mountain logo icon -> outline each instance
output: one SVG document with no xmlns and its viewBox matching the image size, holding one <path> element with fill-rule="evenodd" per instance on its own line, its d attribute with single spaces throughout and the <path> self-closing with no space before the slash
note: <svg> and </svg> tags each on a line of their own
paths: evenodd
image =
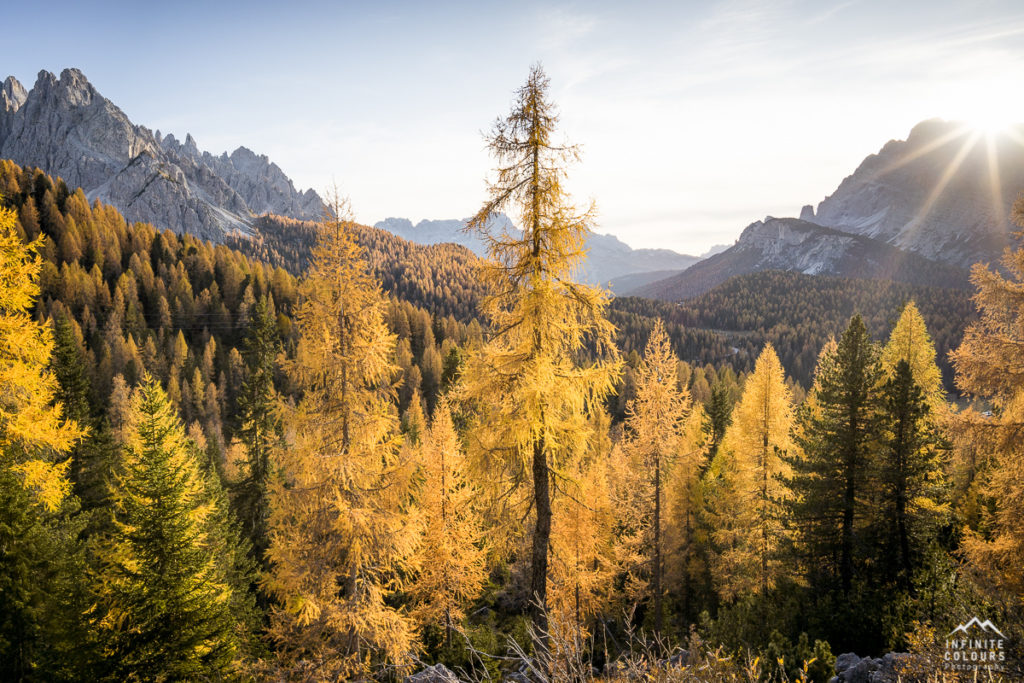
<svg viewBox="0 0 1024 683">
<path fill-rule="evenodd" d="M 1003 638 L 1007 637 L 989 620 L 982 621 L 974 617 L 965 624 L 961 624 L 948 634 L 947 638 L 953 636 L 958 633 L 968 637 L 970 628 L 978 628 L 985 633 L 993 633 Z"/>
</svg>

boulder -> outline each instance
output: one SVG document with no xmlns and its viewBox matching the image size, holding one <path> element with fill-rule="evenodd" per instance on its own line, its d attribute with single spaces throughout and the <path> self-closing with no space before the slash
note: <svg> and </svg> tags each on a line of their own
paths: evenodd
<svg viewBox="0 0 1024 683">
<path fill-rule="evenodd" d="M 442 664 L 438 663 L 427 667 L 409 676 L 404 679 L 405 683 L 459 683 L 459 678 L 450 670 Z"/>
</svg>

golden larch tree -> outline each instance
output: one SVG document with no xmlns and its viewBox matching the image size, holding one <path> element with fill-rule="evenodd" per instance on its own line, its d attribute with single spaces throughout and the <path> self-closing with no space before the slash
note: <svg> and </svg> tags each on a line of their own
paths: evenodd
<svg viewBox="0 0 1024 683">
<path fill-rule="evenodd" d="M 415 630 L 411 617 L 387 601 L 414 571 L 420 534 L 416 518 L 409 506 L 410 476 L 408 464 L 400 457 L 401 445 L 393 382 L 395 337 L 384 324 L 385 301 L 352 234 L 350 224 L 335 201 L 330 218 L 324 221 L 307 276 L 301 286 L 301 302 L 294 317 L 300 334 L 296 354 L 283 365 L 301 396 L 297 405 L 284 404 L 281 410 L 285 444 L 274 454 L 280 474 L 270 489 L 269 546 L 267 556 L 272 566 L 264 584 L 280 605 L 272 613 L 269 633 L 279 644 L 283 656 L 315 662 L 323 676 L 352 677 L 383 661 L 401 663 L 414 646 Z"/>
<path fill-rule="evenodd" d="M 664 538 L 666 595 L 673 596 L 684 615 L 690 609 L 694 577 L 700 575 L 704 567 L 699 548 L 706 538 L 706 530 L 702 528 L 700 516 L 704 506 L 704 493 L 701 477 L 707 465 L 710 440 L 705 431 L 709 418 L 701 403 L 694 402 L 682 426 L 679 452 L 669 473 L 665 488 L 667 511 Z"/>
<path fill-rule="evenodd" d="M 794 456 L 794 444 L 790 436 L 794 421 L 794 411 L 782 366 L 772 346 L 768 343 L 757 360 L 753 373 L 748 377 L 712 466 L 712 473 L 720 478 L 712 506 L 718 528 L 712 536 L 720 550 L 715 562 L 715 577 L 719 592 L 725 600 L 753 591 L 768 592 L 784 572 L 784 568 L 776 554 L 785 534 L 782 506 L 790 493 L 783 480 L 791 474 L 786 458 Z"/>
<path fill-rule="evenodd" d="M 422 626 L 439 625 L 445 629 L 445 642 L 450 645 L 453 628 L 464 618 L 464 607 L 479 594 L 486 579 L 486 559 L 483 521 L 478 509 L 479 489 L 466 475 L 465 459 L 460 441 L 453 424 L 448 399 L 443 397 L 437 405 L 431 426 L 422 435 L 417 450 L 417 459 L 422 477 L 417 502 L 423 518 L 423 539 L 420 551 L 420 571 L 411 589 L 416 605 L 413 614 Z"/>
<path fill-rule="evenodd" d="M 1024 420 L 1024 255 L 1023 248 L 1005 253 L 1002 264 L 1007 276 L 978 263 L 973 267 L 971 279 L 977 290 L 973 300 L 981 316 L 965 332 L 963 342 L 951 355 L 956 374 L 956 384 L 966 396 L 984 401 L 992 408 L 985 413 L 973 408 L 961 411 L 952 423 L 959 449 L 962 469 L 969 463 L 971 481 L 966 488 L 975 490 L 981 499 L 973 530 L 968 527 L 964 543 L 965 554 L 992 598 L 1013 604 L 1014 616 L 1019 622 L 1024 601 L 1024 433 L 1020 427 Z M 1015 205 L 1014 216 L 1018 224 L 1024 226 L 1024 197 Z M 1024 239 L 1024 231 L 1016 231 L 1015 237 Z"/>
<path fill-rule="evenodd" d="M 663 631 L 665 547 L 666 489 L 673 479 L 675 468 L 682 467 L 689 477 L 697 477 L 695 458 L 700 452 L 684 440 L 685 428 L 692 409 L 692 401 L 686 388 L 678 385 L 677 360 L 662 322 L 658 320 L 655 324 L 636 374 L 635 398 L 627 405 L 624 451 L 630 465 L 641 473 L 632 496 L 624 496 L 640 515 L 638 529 L 642 532 L 634 538 L 644 546 L 638 555 L 643 558 L 641 566 L 633 568 L 631 572 L 633 579 L 640 582 L 653 609 L 653 629 L 658 635 Z M 685 486 L 685 482 L 674 482 L 677 486 Z M 679 462 L 684 454 L 686 462 Z"/>
<path fill-rule="evenodd" d="M 68 492 L 67 461 L 61 458 L 83 434 L 83 429 L 74 422 L 64 418 L 62 407 L 54 402 L 58 387 L 56 376 L 49 369 L 54 345 L 52 328 L 47 324 L 34 320 L 30 312 L 39 294 L 39 276 L 42 263 L 36 252 L 42 247 L 41 238 L 27 245 L 19 238 L 14 211 L 0 206 L 0 361 L 0 386 L 4 387 L 0 400 L 0 466 L 10 468 L 48 510 L 55 510 Z"/>
<path fill-rule="evenodd" d="M 548 586 L 550 609 L 553 619 L 551 630 L 560 644 L 566 645 L 583 641 L 589 633 L 589 625 L 593 617 L 605 611 L 610 603 L 613 579 L 616 569 L 613 535 L 613 512 L 609 493 L 608 468 L 611 441 L 608 435 L 610 419 L 604 412 L 592 417 L 595 439 L 584 458 L 576 459 L 557 482 L 552 527 L 551 554 L 552 558 Z"/>
<path fill-rule="evenodd" d="M 913 380 L 920 388 L 931 410 L 936 414 L 940 413 L 945 401 L 945 392 L 943 388 L 941 372 L 936 362 L 936 351 L 924 320 L 914 302 L 910 300 L 904 307 L 881 354 L 882 367 L 886 377 L 893 377 L 898 362 L 903 359 L 909 364 Z"/>
<path fill-rule="evenodd" d="M 585 241 L 593 221 L 593 208 L 577 214 L 564 188 L 565 165 L 579 156 L 576 147 L 557 144 L 553 138 L 557 116 L 548 95 L 549 81 L 540 66 L 534 66 L 525 85 L 518 90 L 509 116 L 496 122 L 487 142 L 499 165 L 486 202 L 470 222 L 469 229 L 480 235 L 488 247 L 483 274 L 491 293 L 482 301 L 482 311 L 491 325 L 485 343 L 468 351 L 463 374 L 463 397 L 478 414 L 467 446 L 477 468 L 509 504 L 531 507 L 534 524 L 531 536 L 529 587 L 534 625 L 539 633 L 546 633 L 548 566 L 552 518 L 552 479 L 583 453 L 594 436 L 589 421 L 613 387 L 619 368 L 611 324 L 604 315 L 609 295 L 602 289 L 578 284 L 573 278 L 585 256 Z M 521 232 L 495 220 L 500 212 L 510 212 L 519 222 Z"/>
</svg>

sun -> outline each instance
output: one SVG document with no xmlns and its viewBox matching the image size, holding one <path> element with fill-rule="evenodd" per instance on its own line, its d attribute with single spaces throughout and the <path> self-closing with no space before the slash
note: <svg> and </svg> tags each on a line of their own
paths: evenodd
<svg viewBox="0 0 1024 683">
<path fill-rule="evenodd" d="M 967 117 L 965 122 L 973 129 L 979 132 L 990 134 L 1001 133 L 1013 127 L 1024 119 L 1024 111 L 1018 110 L 1008 111 L 996 108 L 986 109 L 981 109 Z"/>
<path fill-rule="evenodd" d="M 1018 88 L 1009 85 L 1006 79 L 1001 78 L 989 80 L 978 80 L 956 94 L 954 101 L 949 103 L 950 113 L 954 113 L 956 119 L 961 120 L 972 130 L 990 135 L 1006 131 L 1024 122 L 1024 94 L 1020 93 Z"/>
</svg>

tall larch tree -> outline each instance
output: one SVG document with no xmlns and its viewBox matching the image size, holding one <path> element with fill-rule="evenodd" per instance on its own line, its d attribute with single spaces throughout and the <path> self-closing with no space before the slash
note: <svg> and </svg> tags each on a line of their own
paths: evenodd
<svg viewBox="0 0 1024 683">
<path fill-rule="evenodd" d="M 43 244 L 40 240 L 25 245 L 17 234 L 15 212 L 0 206 L 0 360 L 0 386 L 4 387 L 0 401 L 0 466 L 13 472 L 46 509 L 55 510 L 69 490 L 66 460 L 62 458 L 83 433 L 78 424 L 64 417 L 62 406 L 54 402 L 59 390 L 58 380 L 49 367 L 54 344 L 51 327 L 32 318 L 31 309 L 39 293 L 40 258 L 36 254 Z"/>
<path fill-rule="evenodd" d="M 881 353 L 880 359 L 883 371 L 887 377 L 895 377 L 897 364 L 902 360 L 908 363 L 913 381 L 920 389 L 936 419 L 945 402 L 945 392 L 942 385 L 942 375 L 936 361 L 937 354 L 925 322 L 914 301 L 909 301 L 904 307 Z"/>
<path fill-rule="evenodd" d="M 286 664 L 299 659 L 314 662 L 322 676 L 347 678 L 366 673 L 366 667 L 388 661 L 401 664 L 415 642 L 415 622 L 389 600 L 416 568 L 419 526 L 408 508 L 411 479 L 408 464 L 400 456 L 401 441 L 393 381 L 397 369 L 393 362 L 396 340 L 384 323 L 386 302 L 370 272 L 341 207 L 335 201 L 332 216 L 323 223 L 308 273 L 300 288 L 302 299 L 294 318 L 300 335 L 295 357 L 284 365 L 292 384 L 302 393 L 298 405 L 283 404 L 284 444 L 275 452 L 279 472 L 270 489 L 269 544 L 267 555 L 272 567 L 264 584 L 280 605 L 272 612 L 269 632 Z"/>
<path fill-rule="evenodd" d="M 720 551 L 715 562 L 715 575 L 720 595 L 727 601 L 740 595 L 757 592 L 764 596 L 788 571 L 779 551 L 785 540 L 784 505 L 791 495 L 785 481 L 791 474 L 789 459 L 796 454 L 791 434 L 794 422 L 794 411 L 782 366 L 772 346 L 768 343 L 757 360 L 753 372 L 747 379 L 712 466 L 712 471 L 719 479 L 712 502 L 718 529 L 712 535 Z"/>
<path fill-rule="evenodd" d="M 971 280 L 976 289 L 974 300 L 980 319 L 967 328 L 961 345 L 950 355 L 956 371 L 956 384 L 966 396 L 983 401 L 992 407 L 988 414 L 972 408 L 958 414 L 953 426 L 959 451 L 972 450 L 972 475 L 983 503 L 975 525 L 967 530 L 964 546 L 966 556 L 989 595 L 1008 605 L 1009 617 L 1021 624 L 1024 608 L 1024 518 L 1024 434 L 1020 427 L 1024 420 L 1024 308 L 1021 295 L 1024 290 L 1024 248 L 1006 252 L 1002 263 L 1006 275 L 979 264 L 973 268 Z M 1018 225 L 1024 226 L 1024 199 L 1019 199 L 1013 212 Z M 1024 238 L 1024 230 L 1013 233 L 1018 240 Z"/>
<path fill-rule="evenodd" d="M 625 451 L 634 466 L 641 471 L 638 509 L 642 511 L 645 534 L 643 554 L 645 567 L 633 575 L 642 577 L 647 584 L 647 595 L 653 614 L 652 625 L 655 633 L 661 634 L 664 627 L 664 545 L 666 510 L 666 488 L 685 446 L 683 436 L 686 420 L 693 406 L 688 391 L 677 383 L 677 360 L 662 322 L 657 320 L 636 373 L 636 396 L 627 406 Z M 693 477 L 697 474 L 695 468 L 690 468 Z"/>
<path fill-rule="evenodd" d="M 53 676 L 60 665 L 54 651 L 60 649 L 50 612 L 64 611 L 62 619 L 70 620 L 78 606 L 67 602 L 62 587 L 69 564 L 74 571 L 77 529 L 68 527 L 58 516 L 69 504 L 68 453 L 84 433 L 77 423 L 66 418 L 59 402 L 60 385 L 50 366 L 54 345 L 51 326 L 33 319 L 31 311 L 39 295 L 42 239 L 25 244 L 19 235 L 14 211 L 0 206 L 0 386 L 4 387 L 0 395 L 0 678 L 16 680 Z M 87 643 L 69 643 L 69 649 L 83 651 Z"/>
<path fill-rule="evenodd" d="M 468 228 L 481 236 L 487 246 L 487 260 L 482 272 L 491 293 L 482 301 L 482 311 L 491 325 L 486 343 L 468 352 L 463 372 L 464 395 L 478 411 L 478 422 L 468 446 L 480 470 L 489 472 L 489 480 L 511 492 L 509 497 L 532 507 L 533 522 L 529 578 L 533 621 L 538 632 L 546 632 L 547 583 L 552 514 L 552 479 L 585 451 L 592 437 L 589 414 L 601 410 L 604 397 L 612 390 L 619 366 L 612 336 L 613 328 L 604 315 L 609 296 L 604 290 L 576 283 L 574 277 L 585 257 L 585 241 L 593 221 L 593 209 L 577 214 L 563 186 L 566 164 L 578 158 L 577 147 L 557 144 L 553 137 L 558 118 L 548 94 L 549 81 L 540 66 L 534 66 L 525 85 L 518 90 L 510 114 L 496 122 L 487 142 L 499 165 L 485 204 L 471 220 Z M 512 213 L 522 232 L 506 227 L 497 217 L 500 212 Z"/>
<path fill-rule="evenodd" d="M 420 571 L 410 591 L 416 604 L 414 614 L 418 622 L 425 627 L 436 625 L 444 629 L 446 645 L 450 645 L 454 628 L 464 618 L 464 607 L 480 593 L 486 578 L 486 559 L 483 521 L 479 511 L 479 489 L 466 475 L 465 459 L 460 441 L 453 424 L 448 399 L 442 397 L 437 406 L 430 427 L 422 435 L 416 452 L 422 478 L 417 500 L 423 519 L 423 540 L 420 552 Z"/>
<path fill-rule="evenodd" d="M 204 472 L 162 387 L 149 376 L 132 396 L 121 459 L 111 485 L 114 510 L 113 528 L 100 551 L 102 566 L 96 582 L 97 602 L 92 612 L 103 644 L 109 680 L 177 680 L 224 676 L 235 659 L 239 645 L 238 618 L 231 610 L 236 601 L 221 559 L 230 552 L 221 529 L 210 529 L 218 508 L 206 484 Z"/>
</svg>

